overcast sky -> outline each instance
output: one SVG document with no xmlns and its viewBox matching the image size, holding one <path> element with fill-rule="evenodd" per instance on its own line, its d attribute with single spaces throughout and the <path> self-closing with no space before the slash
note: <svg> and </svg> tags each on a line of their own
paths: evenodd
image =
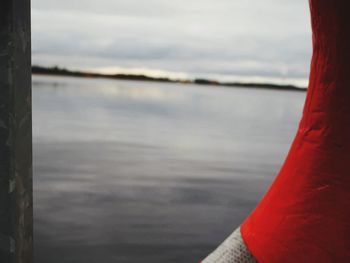
<svg viewBox="0 0 350 263">
<path fill-rule="evenodd" d="M 85 69 L 109 72 L 120 71 L 143 72 L 157 74 L 172 72 L 174 76 L 209 77 L 224 79 L 244 78 L 255 79 L 263 78 L 292 79 L 306 79 L 309 71 L 311 51 L 311 36 L 308 0 L 97 0 L 32 0 L 33 64 L 48 65 L 57 65 L 77 69 Z"/>
</svg>

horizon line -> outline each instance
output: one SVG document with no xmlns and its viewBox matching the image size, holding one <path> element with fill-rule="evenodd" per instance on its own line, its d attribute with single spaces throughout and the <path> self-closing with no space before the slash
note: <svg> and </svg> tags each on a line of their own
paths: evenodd
<svg viewBox="0 0 350 263">
<path fill-rule="evenodd" d="M 115 79 L 136 80 L 164 82 L 181 83 L 190 84 L 209 85 L 213 85 L 225 87 L 241 87 L 262 88 L 284 90 L 291 90 L 306 91 L 307 87 L 300 86 L 291 84 L 281 84 L 268 82 L 240 81 L 219 81 L 214 79 L 206 78 L 180 78 L 160 77 L 156 77 L 150 76 L 146 74 L 136 74 L 116 73 L 106 74 L 92 71 L 72 70 L 65 68 L 57 67 L 59 66 L 48 67 L 36 65 L 32 65 L 32 74 L 40 74 L 62 76 L 84 77 L 101 78 Z"/>
</svg>

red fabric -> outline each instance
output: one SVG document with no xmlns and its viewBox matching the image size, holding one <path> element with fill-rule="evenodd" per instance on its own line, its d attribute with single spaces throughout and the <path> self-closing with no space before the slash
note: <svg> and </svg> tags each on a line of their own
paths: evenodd
<svg viewBox="0 0 350 263">
<path fill-rule="evenodd" d="M 260 263 L 286 263 L 290 262 L 307 263 L 350 263 L 350 257 L 350 0 L 310 0 L 313 34 L 313 54 L 311 66 L 310 82 L 301 122 L 294 141 L 283 167 L 269 190 L 257 207 L 244 223 L 241 228 L 243 238 L 251 252 Z"/>
</svg>

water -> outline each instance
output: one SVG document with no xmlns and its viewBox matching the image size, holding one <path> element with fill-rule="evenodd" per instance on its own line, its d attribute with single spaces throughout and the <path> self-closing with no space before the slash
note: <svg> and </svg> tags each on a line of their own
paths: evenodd
<svg viewBox="0 0 350 263">
<path fill-rule="evenodd" d="M 256 205 L 282 164 L 296 130 L 305 96 L 303 92 L 250 89 L 148 82 L 34 76 L 33 82 L 34 171 L 35 263 L 102 263 L 116 263 L 197 262 L 204 257 L 238 226 Z"/>
</svg>

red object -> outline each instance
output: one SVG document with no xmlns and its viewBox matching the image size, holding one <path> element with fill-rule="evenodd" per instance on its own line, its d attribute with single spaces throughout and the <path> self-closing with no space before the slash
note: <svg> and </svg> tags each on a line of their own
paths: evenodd
<svg viewBox="0 0 350 263">
<path fill-rule="evenodd" d="M 286 160 L 280 172 L 269 190 L 257 207 L 244 223 L 241 228 L 243 238 L 247 246 L 259 263 L 350 263 L 350 257 L 350 0 L 310 0 L 313 34 L 313 54 L 311 68 L 310 82 L 302 118 L 296 136 Z"/>
</svg>

